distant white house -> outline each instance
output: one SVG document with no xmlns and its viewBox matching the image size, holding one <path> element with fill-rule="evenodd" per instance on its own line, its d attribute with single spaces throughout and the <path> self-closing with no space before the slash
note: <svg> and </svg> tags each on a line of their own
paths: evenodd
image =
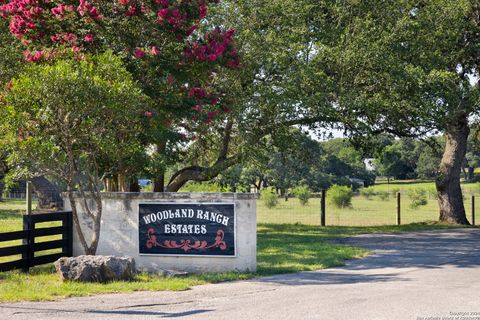
<svg viewBox="0 0 480 320">
<path fill-rule="evenodd" d="M 375 158 L 366 158 L 368 159 L 364 159 L 365 169 L 370 172 L 375 170 L 374 159 Z"/>
</svg>

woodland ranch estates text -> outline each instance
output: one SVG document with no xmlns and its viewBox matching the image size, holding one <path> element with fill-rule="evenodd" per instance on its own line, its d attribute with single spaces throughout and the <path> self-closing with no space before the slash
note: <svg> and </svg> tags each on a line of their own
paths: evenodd
<svg viewBox="0 0 480 320">
<path fill-rule="evenodd" d="M 207 232 L 206 225 L 202 224 L 175 224 L 174 222 L 166 220 L 179 219 L 190 219 L 200 220 L 217 223 L 226 226 L 228 226 L 230 222 L 230 217 L 227 217 L 219 213 L 198 209 L 180 209 L 172 210 L 170 209 L 153 213 L 143 216 L 143 219 L 146 225 L 163 221 L 165 221 L 164 228 L 164 233 L 169 234 L 206 234 Z"/>
</svg>

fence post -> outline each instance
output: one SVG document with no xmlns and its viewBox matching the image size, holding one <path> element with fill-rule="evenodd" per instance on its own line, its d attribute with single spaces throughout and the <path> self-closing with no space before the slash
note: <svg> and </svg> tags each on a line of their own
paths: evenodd
<svg viewBox="0 0 480 320">
<path fill-rule="evenodd" d="M 26 184 L 26 213 L 27 215 L 31 215 L 32 213 L 32 183 L 29 181 L 27 181 Z"/>
<path fill-rule="evenodd" d="M 65 215 L 66 215 L 62 222 L 63 226 L 62 239 L 64 244 L 62 249 L 64 256 L 71 257 L 73 254 L 73 229 L 72 212 L 66 212 Z"/>
<path fill-rule="evenodd" d="M 323 228 L 326 224 L 326 205 L 326 190 L 321 190 L 321 225 Z"/>
<path fill-rule="evenodd" d="M 397 217 L 397 225 L 401 225 L 401 193 L 399 192 L 397 192 L 396 197 L 397 203 L 396 201 Z"/>
<path fill-rule="evenodd" d="M 27 236 L 22 241 L 22 245 L 26 245 L 26 249 L 22 255 L 22 260 L 25 260 L 27 265 L 23 268 L 22 269 L 23 272 L 27 272 L 29 271 L 29 267 L 32 265 L 34 256 L 34 252 L 32 247 L 34 243 L 34 238 L 33 234 L 34 224 L 32 221 L 32 216 L 30 215 L 24 215 L 23 218 L 23 230 L 27 232 Z"/>
<path fill-rule="evenodd" d="M 472 225 L 475 225 L 475 197 L 473 194 L 471 197 L 471 207 L 472 221 Z"/>
<path fill-rule="evenodd" d="M 22 254 L 22 260 L 26 260 L 27 266 L 21 269 L 24 272 L 28 272 L 33 260 L 34 253 L 32 250 L 32 246 L 34 241 L 33 234 L 33 226 L 31 218 L 32 210 L 32 184 L 29 180 L 26 183 L 26 215 L 23 216 L 23 230 L 27 232 L 27 237 L 22 240 L 22 244 L 25 245 L 27 249 Z"/>
</svg>

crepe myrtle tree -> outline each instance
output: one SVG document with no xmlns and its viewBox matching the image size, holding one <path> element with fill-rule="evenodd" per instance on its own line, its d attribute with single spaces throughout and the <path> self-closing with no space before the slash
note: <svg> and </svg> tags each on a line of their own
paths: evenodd
<svg viewBox="0 0 480 320">
<path fill-rule="evenodd" d="M 76 231 L 86 254 L 96 254 L 99 238 L 102 213 L 101 188 L 102 177 L 112 171 L 119 170 L 136 170 L 135 166 L 144 162 L 143 144 L 141 144 L 144 121 L 143 113 L 149 102 L 149 98 L 143 95 L 131 76 L 125 69 L 120 59 L 108 52 L 93 56 L 85 55 L 82 60 L 60 60 L 50 64 L 33 64 L 26 67 L 23 73 L 13 80 L 0 98 L 0 122 L 1 143 L 8 152 L 7 162 L 10 168 L 8 175 L 13 178 L 27 178 L 44 175 L 54 177 L 67 186 L 67 194 L 71 204 Z M 86 214 L 92 226 L 92 232 L 83 230 L 79 222 L 79 214 L 80 210 Z"/>
<path fill-rule="evenodd" d="M 151 173 L 155 178 L 155 191 L 163 191 L 165 166 L 175 160 L 178 146 L 192 140 L 206 127 L 216 124 L 223 126 L 224 120 L 231 110 L 223 101 L 224 93 L 216 85 L 217 77 L 226 69 L 235 69 L 239 67 L 239 57 L 233 41 L 234 30 L 217 27 L 206 27 L 204 22 L 210 6 L 219 1 L 211 0 L 157 0 L 153 1 L 135 0 L 102 1 L 94 0 L 66 0 L 62 1 L 42 0 L 0 0 L 0 16 L 8 20 L 11 34 L 24 44 L 24 59 L 28 62 L 39 63 L 68 58 L 80 60 L 90 53 L 97 53 L 109 50 L 122 58 L 126 67 L 143 91 L 154 103 L 149 109 L 144 110 L 144 116 L 147 120 L 144 144 L 154 150 L 152 157 Z M 169 185 L 169 191 L 176 191 L 182 184 Z M 115 183 L 107 184 L 115 189 L 120 189 L 118 179 Z M 186 172 L 180 170 L 175 177 L 185 176 Z M 119 172 L 112 172 L 112 177 L 118 176 Z"/>
</svg>

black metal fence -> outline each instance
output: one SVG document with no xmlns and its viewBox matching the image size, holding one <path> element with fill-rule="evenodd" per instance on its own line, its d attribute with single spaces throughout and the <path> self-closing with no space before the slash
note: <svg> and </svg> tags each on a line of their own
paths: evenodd
<svg viewBox="0 0 480 320">
<path fill-rule="evenodd" d="M 8 246 L 0 247 L 0 258 L 21 255 L 21 259 L 0 263 L 0 272 L 16 269 L 21 269 L 25 271 L 34 266 L 53 262 L 61 257 L 68 256 L 72 256 L 72 241 L 73 233 L 72 212 L 57 212 L 53 213 L 48 213 L 28 215 L 23 215 L 23 230 L 19 231 L 0 233 L 0 243 L 9 241 L 22 240 L 22 244 L 15 244 Z M 41 242 L 36 241 L 36 237 L 55 236 L 61 235 L 61 239 Z M 36 225 L 47 222 L 62 222 L 61 226 L 39 227 Z M 48 251 L 43 255 L 36 255 L 37 252 L 61 248 L 61 252 L 49 253 Z"/>
</svg>

